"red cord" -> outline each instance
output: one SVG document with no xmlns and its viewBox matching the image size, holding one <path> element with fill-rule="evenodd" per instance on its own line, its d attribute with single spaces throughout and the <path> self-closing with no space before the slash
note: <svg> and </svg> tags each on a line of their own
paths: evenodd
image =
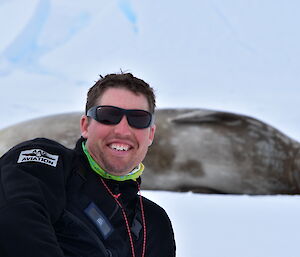
<svg viewBox="0 0 300 257">
<path fill-rule="evenodd" d="M 142 197 L 140 189 L 140 186 L 137 182 L 138 188 L 138 189 L 140 197 L 139 196 L 140 202 L 141 212 L 142 216 L 143 230 L 143 236 L 144 234 L 143 242 L 143 246 L 142 257 L 146 256 L 145 255 L 146 245 L 146 225 L 144 212 L 144 208 L 142 200 Z"/>
<path fill-rule="evenodd" d="M 114 199 L 121 209 L 122 211 L 123 217 L 125 221 L 126 227 L 130 242 L 132 254 L 132 257 L 135 257 L 135 249 L 133 241 L 127 216 L 124 208 L 118 199 L 121 194 L 120 193 L 116 195 L 112 193 L 112 192 L 102 178 L 100 178 L 104 186 L 110 194 Z M 140 186 L 137 182 L 138 187 L 140 204 L 142 218 L 143 234 L 143 242 L 142 257 L 146 256 L 145 255 L 146 243 L 146 225 L 142 197 L 140 190 Z"/>
</svg>

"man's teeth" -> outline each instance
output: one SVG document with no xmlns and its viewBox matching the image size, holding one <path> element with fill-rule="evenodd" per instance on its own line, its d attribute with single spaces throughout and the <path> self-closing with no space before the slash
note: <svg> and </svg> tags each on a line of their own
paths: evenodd
<svg viewBox="0 0 300 257">
<path fill-rule="evenodd" d="M 122 145 L 112 144 L 110 147 L 115 150 L 120 151 L 128 151 L 129 147 L 129 146 Z"/>
</svg>

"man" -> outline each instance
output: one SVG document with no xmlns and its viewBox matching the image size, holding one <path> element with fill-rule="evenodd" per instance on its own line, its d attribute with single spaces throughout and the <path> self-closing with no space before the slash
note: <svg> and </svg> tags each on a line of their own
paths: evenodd
<svg viewBox="0 0 300 257">
<path fill-rule="evenodd" d="M 142 173 L 144 168 L 142 162 L 154 138 L 155 130 L 154 119 L 155 97 L 152 89 L 148 84 L 129 73 L 111 74 L 101 78 L 88 92 L 86 107 L 86 115 L 82 116 L 80 124 L 82 135 L 73 151 L 53 141 L 41 138 L 21 143 L 10 150 L 0 160 L 1 173 L 0 196 L 0 257 L 60 257 L 64 256 L 99 257 L 167 257 L 175 256 L 175 243 L 171 222 L 163 209 L 139 194 Z"/>
</svg>

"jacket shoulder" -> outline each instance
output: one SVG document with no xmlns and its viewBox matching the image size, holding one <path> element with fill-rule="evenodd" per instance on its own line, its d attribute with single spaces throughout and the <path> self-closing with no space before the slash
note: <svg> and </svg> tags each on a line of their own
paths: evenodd
<svg viewBox="0 0 300 257">
<path fill-rule="evenodd" d="M 69 149 L 55 141 L 44 138 L 36 138 L 21 143 L 15 146 L 2 156 L 0 160 L 0 206 L 13 201 L 24 201 L 29 199 L 42 205 L 49 210 L 52 209 L 57 215 L 63 205 L 65 190 L 65 184 L 68 177 L 76 165 L 75 160 L 75 154 L 74 150 Z"/>
<path fill-rule="evenodd" d="M 32 154 L 41 155 L 46 154 L 42 151 L 49 151 L 57 154 L 61 154 L 67 157 L 68 156 L 72 157 L 73 153 L 73 150 L 67 148 L 61 144 L 53 140 L 45 138 L 33 138 L 35 139 L 28 140 L 20 143 L 16 145 L 9 150 L 2 156 L 0 160 L 6 162 L 4 161 L 9 161 L 12 157 L 13 159 L 15 155 L 20 153 L 20 151 L 26 150 L 30 151 L 31 150 L 32 150 Z M 30 154 L 29 152 L 27 153 Z"/>
<path fill-rule="evenodd" d="M 145 211 L 146 212 L 150 213 L 153 218 L 154 219 L 158 222 L 165 222 L 169 225 L 171 223 L 167 213 L 164 208 L 161 207 L 161 206 L 145 197 L 143 197 L 143 199 Z"/>
<path fill-rule="evenodd" d="M 152 250 L 149 250 L 149 256 L 158 256 L 171 257 L 175 257 L 176 253 L 176 245 L 175 240 L 174 233 L 171 221 L 166 211 L 160 206 L 154 202 L 144 197 L 143 198 L 144 205 L 145 211 L 145 217 L 149 233 L 151 232 L 148 244 L 152 247 L 148 247 Z"/>
<path fill-rule="evenodd" d="M 41 145 L 45 147 L 54 147 L 63 149 L 68 150 L 70 150 L 58 142 L 47 138 L 34 138 L 29 140 L 28 140 L 20 143 L 11 148 L 7 153 L 13 151 L 13 150 L 25 147 L 32 145 Z"/>
</svg>

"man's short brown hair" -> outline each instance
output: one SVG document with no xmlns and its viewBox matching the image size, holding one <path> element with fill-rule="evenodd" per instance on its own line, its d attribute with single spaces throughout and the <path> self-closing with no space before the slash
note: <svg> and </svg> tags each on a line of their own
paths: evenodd
<svg viewBox="0 0 300 257">
<path fill-rule="evenodd" d="M 118 74 L 109 74 L 105 76 L 99 76 L 101 77 L 89 90 L 87 96 L 86 108 L 85 113 L 92 107 L 95 106 L 100 96 L 102 96 L 106 89 L 111 88 L 123 88 L 131 91 L 136 94 L 141 94 L 145 96 L 148 102 L 150 112 L 154 114 L 155 106 L 156 106 L 154 90 L 150 87 L 148 83 L 147 83 L 141 79 L 135 77 L 130 73 L 122 73 Z"/>
</svg>

